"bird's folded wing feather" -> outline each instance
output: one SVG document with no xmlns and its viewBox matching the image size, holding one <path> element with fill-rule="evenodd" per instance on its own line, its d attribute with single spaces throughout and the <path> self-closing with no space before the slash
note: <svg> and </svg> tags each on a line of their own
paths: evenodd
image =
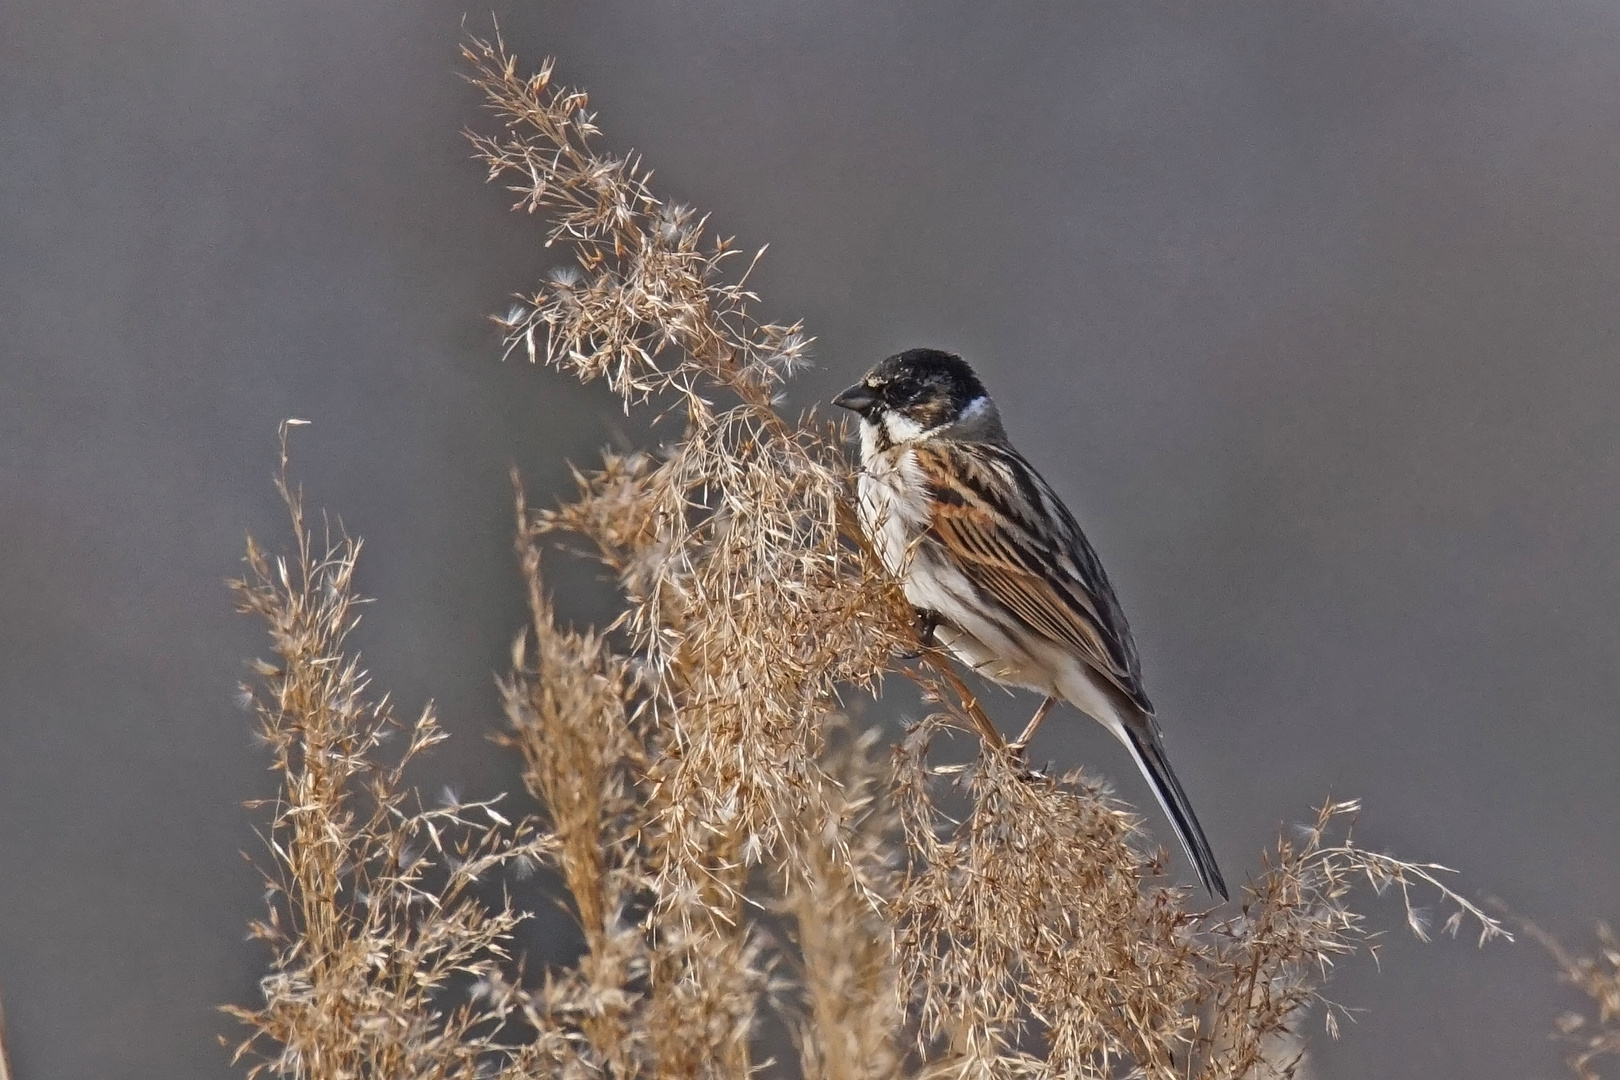
<svg viewBox="0 0 1620 1080">
<path fill-rule="evenodd" d="M 978 590 L 1040 635 L 1068 647 L 1149 714 L 1153 711 L 1141 685 L 1139 665 L 1129 629 L 1098 559 L 1073 518 L 1040 476 L 1011 448 L 971 445 L 918 448 L 917 461 L 934 494 L 930 533 Z"/>
</svg>

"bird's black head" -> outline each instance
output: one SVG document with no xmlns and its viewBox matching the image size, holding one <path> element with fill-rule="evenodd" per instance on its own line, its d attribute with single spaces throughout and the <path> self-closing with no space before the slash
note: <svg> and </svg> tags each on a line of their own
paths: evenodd
<svg viewBox="0 0 1620 1080">
<path fill-rule="evenodd" d="M 968 364 L 958 356 L 938 350 L 919 348 L 892 355 L 873 368 L 862 380 L 835 398 L 832 403 L 854 411 L 873 424 L 891 428 L 898 419 L 919 433 L 935 429 L 962 419 L 973 403 L 984 402 L 979 408 L 992 409 L 982 383 Z"/>
</svg>

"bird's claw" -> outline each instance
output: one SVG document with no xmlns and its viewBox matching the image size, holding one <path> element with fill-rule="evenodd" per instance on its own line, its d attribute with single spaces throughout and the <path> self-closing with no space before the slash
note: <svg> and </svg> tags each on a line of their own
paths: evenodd
<svg viewBox="0 0 1620 1080">
<path fill-rule="evenodd" d="M 918 648 L 901 651 L 896 654 L 897 659 L 907 661 L 920 658 L 926 650 L 937 647 L 938 643 L 935 632 L 940 623 L 940 618 L 937 613 L 929 610 L 920 610 L 916 612 L 913 624 L 913 628 Z"/>
</svg>

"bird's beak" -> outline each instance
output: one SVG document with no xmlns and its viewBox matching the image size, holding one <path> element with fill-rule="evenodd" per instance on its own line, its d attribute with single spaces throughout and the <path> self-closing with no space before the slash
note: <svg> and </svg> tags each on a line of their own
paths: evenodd
<svg viewBox="0 0 1620 1080">
<path fill-rule="evenodd" d="M 844 391 L 834 398 L 832 403 L 837 406 L 854 411 L 863 416 L 869 414 L 878 403 L 878 397 L 872 390 L 862 383 L 857 383 Z"/>
</svg>

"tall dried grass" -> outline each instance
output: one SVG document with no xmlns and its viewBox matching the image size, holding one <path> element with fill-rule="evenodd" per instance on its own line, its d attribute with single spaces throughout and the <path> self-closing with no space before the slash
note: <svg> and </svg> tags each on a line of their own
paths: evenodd
<svg viewBox="0 0 1620 1080">
<path fill-rule="evenodd" d="M 1592 956 L 1570 953 L 1559 941 L 1538 927 L 1529 924 L 1526 929 L 1554 958 L 1563 980 L 1587 996 L 1596 1008 L 1595 1017 L 1579 1011 L 1567 1012 L 1556 1020 L 1557 1037 L 1573 1047 L 1566 1060 L 1572 1072 L 1582 1080 L 1602 1080 L 1596 1066 L 1601 1059 L 1620 1057 L 1620 938 L 1607 924 L 1597 926 L 1597 948 Z"/>
<path fill-rule="evenodd" d="M 1412 930 L 1424 934 L 1409 892 L 1430 888 L 1486 941 L 1504 930 L 1439 880 L 1439 866 L 1401 862 L 1352 843 L 1353 803 L 1331 804 L 1263 857 L 1236 911 L 1203 914 L 1166 880 L 1134 813 L 1090 779 L 1037 775 L 1009 750 L 950 663 L 916 639 L 908 606 L 851 523 L 849 461 L 839 429 L 777 411 L 778 389 L 806 359 L 801 327 L 758 322 L 733 245 L 714 237 L 704 217 L 657 199 L 638 160 L 604 153 L 584 92 L 553 86 L 550 63 L 526 76 L 500 43 L 473 40 L 464 54 L 499 124 L 471 137 L 479 155 L 573 261 L 501 319 L 512 350 L 657 409 L 671 438 L 654 451 L 608 454 L 561 507 L 534 511 L 517 495 L 517 548 L 531 611 L 503 685 L 507 731 L 539 810 L 512 823 L 491 801 L 421 807 L 403 782 L 402 765 L 443 737 L 429 713 L 406 725 L 370 689 L 345 640 L 357 616 L 351 576 L 359 544 L 341 535 L 315 544 L 297 492 L 281 481 L 297 541 L 285 560 L 250 546 L 240 605 L 269 624 L 273 652 L 253 700 L 282 785 L 268 828 L 270 914 L 253 929 L 274 951 L 260 1007 L 239 1010 L 255 1072 L 292 1077 L 383 1076 L 744 1077 L 761 1068 L 761 1027 L 775 1015 L 793 1036 L 796 1073 L 815 1080 L 963 1077 L 1292 1077 L 1302 1069 L 1302 1022 L 1315 1010 L 1333 1031 L 1338 1014 L 1321 993 L 1334 963 L 1371 945 L 1372 929 L 1348 903 L 1356 885 L 1400 892 Z M 584 940 L 577 964 L 525 974 L 509 955 L 519 908 L 486 886 L 535 861 L 556 870 Z M 560 629 L 542 578 L 542 547 L 563 533 L 583 542 L 619 582 L 624 614 L 604 632 Z M 839 695 L 877 688 L 895 672 L 916 680 L 938 708 L 890 751 L 841 716 Z M 941 765 L 932 751 L 943 735 L 973 742 L 972 760 Z"/>
</svg>

